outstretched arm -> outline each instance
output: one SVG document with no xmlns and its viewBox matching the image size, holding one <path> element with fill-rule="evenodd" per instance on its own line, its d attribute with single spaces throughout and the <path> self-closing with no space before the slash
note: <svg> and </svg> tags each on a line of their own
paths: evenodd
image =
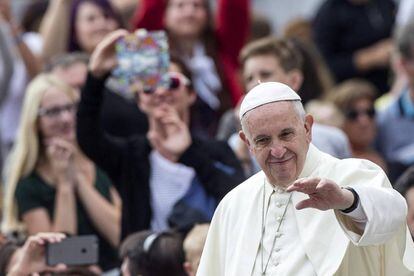
<svg viewBox="0 0 414 276">
<path fill-rule="evenodd" d="M 116 139 L 104 133 L 101 122 L 101 112 L 103 100 L 103 92 L 105 88 L 105 81 L 110 72 L 117 64 L 114 45 L 117 39 L 127 33 L 125 30 L 119 30 L 109 34 L 96 48 L 92 54 L 89 64 L 89 71 L 86 83 L 82 90 L 80 103 L 79 104 L 77 118 L 77 137 L 79 145 L 84 153 L 110 176 L 114 183 L 119 184 L 116 180 L 119 179 L 121 160 L 127 146 L 127 139 Z"/>
<path fill-rule="evenodd" d="M 70 8 L 72 0 L 55 0 L 49 1 L 49 5 L 41 24 L 40 29 L 40 33 L 43 39 L 43 44 L 42 57 L 44 62 L 48 62 L 52 58 L 57 55 L 65 52 L 67 47 L 69 32 L 69 20 Z"/>
<path fill-rule="evenodd" d="M 299 179 L 286 189 L 290 192 L 295 191 L 307 194 L 310 197 L 300 202 L 296 205 L 296 209 L 311 208 L 315 208 L 321 210 L 334 210 L 340 224 L 349 238 L 356 244 L 361 246 L 366 245 L 381 244 L 392 238 L 395 233 L 404 225 L 407 211 L 407 207 L 404 198 L 396 191 L 390 187 L 384 186 L 375 186 L 374 183 L 387 183 L 385 174 L 382 172 L 375 175 L 370 180 L 372 183 L 353 185 L 352 187 L 359 197 L 360 203 L 359 207 L 363 214 L 361 219 L 361 212 L 345 214 L 342 211 L 353 205 L 355 198 L 352 192 L 341 187 L 331 180 L 316 178 L 309 178 Z"/>
</svg>

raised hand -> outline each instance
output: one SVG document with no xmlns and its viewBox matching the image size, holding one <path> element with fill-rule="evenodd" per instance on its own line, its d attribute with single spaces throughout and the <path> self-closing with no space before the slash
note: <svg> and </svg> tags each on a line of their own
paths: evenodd
<svg viewBox="0 0 414 276">
<path fill-rule="evenodd" d="M 107 35 L 96 47 L 91 56 L 89 64 L 89 69 L 95 77 L 101 77 L 105 75 L 111 71 L 117 65 L 117 61 L 115 51 L 115 44 L 118 39 L 128 34 L 126 30 L 121 29 L 112 32 Z"/>
<path fill-rule="evenodd" d="M 69 183 L 73 184 L 74 168 L 73 160 L 76 149 L 74 145 L 70 142 L 60 138 L 56 137 L 45 140 L 46 154 L 50 162 L 52 169 L 52 173 L 58 185 L 61 183 Z"/>
<path fill-rule="evenodd" d="M 192 141 L 189 129 L 185 122 L 181 120 L 176 110 L 169 106 L 162 106 L 154 111 L 153 117 L 150 124 L 150 130 L 147 136 L 154 148 L 162 155 L 166 158 L 172 161 L 177 161 L 185 150 L 191 145 Z"/>
<path fill-rule="evenodd" d="M 60 233 L 40 233 L 29 237 L 26 241 L 21 250 L 20 255 L 19 253 L 16 261 L 9 271 L 8 275 L 30 275 L 48 271 L 53 272 L 63 271 L 67 268 L 65 265 L 61 264 L 54 267 L 47 266 L 45 254 L 46 250 L 45 251 L 46 244 L 51 243 L 57 243 L 62 241 L 65 237 L 65 235 Z"/>
<path fill-rule="evenodd" d="M 315 208 L 320 210 L 324 210 L 335 209 L 343 210 L 351 206 L 354 200 L 354 195 L 348 190 L 342 188 L 334 182 L 330 180 L 314 177 L 312 178 L 304 178 L 296 180 L 293 184 L 288 187 L 286 191 L 290 192 L 295 191 L 307 194 L 310 198 L 300 202 L 296 205 L 296 209 L 300 210 L 306 208 Z"/>
</svg>

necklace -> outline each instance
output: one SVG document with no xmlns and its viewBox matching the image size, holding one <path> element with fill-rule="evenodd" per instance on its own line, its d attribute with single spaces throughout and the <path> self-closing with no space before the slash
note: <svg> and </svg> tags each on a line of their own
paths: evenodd
<svg viewBox="0 0 414 276">
<path fill-rule="evenodd" d="M 265 183 L 266 181 L 264 177 L 263 186 L 263 190 L 262 211 L 262 229 L 260 242 L 261 250 L 261 275 L 264 276 L 266 273 L 272 254 L 278 237 L 278 233 L 285 216 L 290 201 L 293 193 L 290 194 L 289 197 L 288 201 L 284 209 L 283 213 L 276 230 L 273 240 L 270 252 L 268 257 L 266 263 L 264 263 L 264 251 L 263 242 L 265 231 L 265 218 L 266 220 L 268 209 L 269 211 L 270 199 L 268 202 L 266 210 L 266 216 L 265 213 Z"/>
</svg>

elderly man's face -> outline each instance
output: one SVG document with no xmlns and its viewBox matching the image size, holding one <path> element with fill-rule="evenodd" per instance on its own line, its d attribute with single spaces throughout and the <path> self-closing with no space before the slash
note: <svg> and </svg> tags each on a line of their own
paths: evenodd
<svg viewBox="0 0 414 276">
<path fill-rule="evenodd" d="M 247 145 L 253 154 L 263 170 L 271 184 L 283 187 L 286 187 L 296 180 L 303 168 L 311 137 L 311 128 L 313 121 L 311 116 L 307 115 L 304 121 L 296 112 L 292 103 L 284 101 L 280 102 L 270 103 L 256 108 L 250 111 L 245 115 L 244 132 L 240 133 L 241 138 Z"/>
</svg>

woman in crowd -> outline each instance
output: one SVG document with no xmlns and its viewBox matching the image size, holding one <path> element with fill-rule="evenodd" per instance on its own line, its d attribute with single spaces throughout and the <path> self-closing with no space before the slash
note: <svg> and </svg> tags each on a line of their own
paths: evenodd
<svg viewBox="0 0 414 276">
<path fill-rule="evenodd" d="M 57 55 L 67 52 L 81 51 L 90 55 L 99 42 L 110 32 L 122 26 L 120 18 L 107 0 L 55 0 L 50 2 L 46 16 L 42 23 L 41 33 L 44 40 L 43 55 L 45 60 L 50 60 Z M 148 124 L 146 118 L 138 108 L 134 102 L 126 99 L 116 92 L 123 92 L 116 86 L 116 82 L 109 79 L 106 85 L 105 98 L 103 111 L 101 117 L 102 123 L 106 132 L 115 136 L 120 136 L 124 137 L 136 134 L 142 134 L 146 132 L 148 128 Z"/>
<path fill-rule="evenodd" d="M 105 270 L 116 266 L 117 258 L 115 249 L 119 242 L 120 230 L 121 202 L 119 196 L 106 175 L 78 149 L 75 134 L 75 117 L 78 95 L 74 90 L 52 75 L 48 74 L 42 74 L 37 77 L 29 84 L 24 101 L 17 139 L 6 168 L 6 191 L 3 229 L 6 233 L 19 229 L 22 224 L 29 235 L 41 232 L 62 232 L 72 235 L 94 234 L 99 237 L 100 245 L 100 265 Z"/>
<path fill-rule="evenodd" d="M 375 113 L 374 103 L 376 96 L 376 89 L 372 84 L 367 81 L 358 79 L 352 79 L 342 83 L 333 89 L 331 96 L 334 103 L 343 114 L 345 118 L 342 128 L 349 138 L 353 158 L 354 157 L 367 159 L 377 164 L 386 170 L 386 164 L 384 160 L 376 150 L 374 150 L 373 145 L 377 129 L 375 119 L 376 111 Z"/>
<path fill-rule="evenodd" d="M 239 68 L 238 57 L 239 51 L 247 40 L 249 33 L 249 0 L 222 0 L 218 1 L 217 19 L 213 27 L 208 0 L 144 0 L 137 10 L 133 22 L 134 28 L 145 28 L 149 30 L 165 29 L 168 33 L 171 52 L 181 57 L 190 69 L 194 80 L 194 86 L 199 98 L 195 106 L 203 116 L 197 119 L 204 125 L 208 135 L 211 136 L 215 134 L 219 117 L 224 111 L 237 104 L 242 94 L 242 88 L 237 77 Z"/>
<path fill-rule="evenodd" d="M 121 21 L 118 15 L 107 0 L 59 0 L 55 1 L 50 1 L 48 9 L 42 23 L 40 31 L 44 41 L 43 50 L 43 58 L 48 61 L 55 56 L 67 52 L 82 51 L 90 54 L 101 40 L 110 32 L 121 27 Z"/>
<path fill-rule="evenodd" d="M 104 135 L 99 123 L 99 115 L 102 107 L 104 83 L 109 72 L 116 66 L 115 45 L 116 41 L 129 33 L 119 30 L 109 35 L 96 49 L 89 62 L 89 74 L 81 96 L 77 120 L 77 127 L 79 144 L 85 153 L 108 173 L 118 186 L 123 201 L 122 236 L 141 230 L 150 229 L 156 231 L 162 231 L 174 227 L 184 231 L 191 228 L 193 223 L 209 221 L 219 200 L 244 179 L 242 169 L 227 142 L 210 140 L 193 135 L 191 107 L 197 98 L 192 86 L 191 76 L 183 63 L 172 56 L 168 74 L 169 82 L 168 86 L 158 85 L 151 90 L 138 90 L 136 103 L 147 116 L 150 125 L 148 133 L 124 139 L 116 139 L 109 135 Z"/>
</svg>

